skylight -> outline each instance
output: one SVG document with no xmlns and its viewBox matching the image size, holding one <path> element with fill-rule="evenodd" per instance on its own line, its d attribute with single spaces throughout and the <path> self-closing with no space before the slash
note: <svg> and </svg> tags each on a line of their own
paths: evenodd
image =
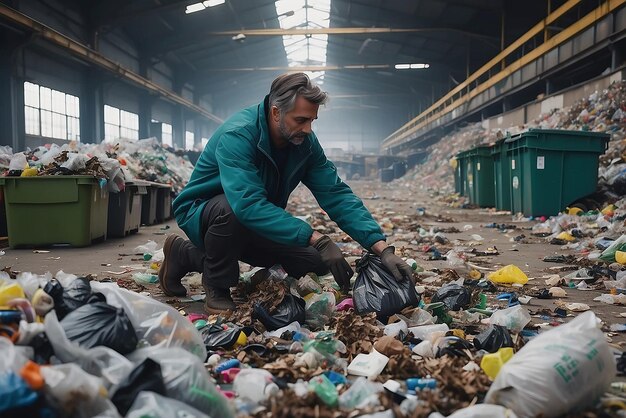
<svg viewBox="0 0 626 418">
<path fill-rule="evenodd" d="M 188 14 L 200 11 L 210 7 L 212 7 L 226 3 L 225 2 L 225 0 L 209 0 L 201 2 L 200 2 L 189 5 L 186 8 L 185 13 Z"/>
<path fill-rule="evenodd" d="M 278 0 L 275 4 L 281 29 L 293 29 L 328 28 L 330 21 L 330 0 Z M 313 35 L 295 35 L 283 36 L 283 42 L 287 57 L 289 67 L 312 66 L 325 66 L 328 35 L 324 34 L 317 34 Z M 310 78 L 316 80 L 316 84 L 323 84 L 325 71 L 306 71 Z"/>
</svg>

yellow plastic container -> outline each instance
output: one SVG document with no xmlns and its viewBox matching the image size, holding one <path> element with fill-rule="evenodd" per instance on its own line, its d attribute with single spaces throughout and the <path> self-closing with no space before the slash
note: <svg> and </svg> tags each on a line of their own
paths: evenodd
<svg viewBox="0 0 626 418">
<path fill-rule="evenodd" d="M 509 347 L 503 347 L 505 348 L 500 348 L 497 352 L 488 354 L 483 357 L 480 365 L 483 370 L 491 379 L 495 379 L 495 378 L 504 364 L 514 356 L 513 348 Z"/>
<path fill-rule="evenodd" d="M 5 286 L 0 286 L 0 306 L 7 306 L 7 303 L 12 300 L 18 298 L 26 298 L 23 289 L 17 283 L 13 283 Z"/>
<path fill-rule="evenodd" d="M 615 258 L 616 262 L 623 265 L 626 264 L 626 252 L 622 251 L 616 251 L 615 254 Z"/>
<path fill-rule="evenodd" d="M 525 284 L 529 281 L 527 275 L 516 266 L 511 264 L 504 267 L 488 275 L 488 278 L 492 281 L 499 284 Z"/>
</svg>

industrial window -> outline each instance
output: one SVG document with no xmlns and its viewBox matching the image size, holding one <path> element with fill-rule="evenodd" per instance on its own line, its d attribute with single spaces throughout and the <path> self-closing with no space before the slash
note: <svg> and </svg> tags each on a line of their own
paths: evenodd
<svg viewBox="0 0 626 418">
<path fill-rule="evenodd" d="M 202 151 L 206 146 L 206 145 L 208 142 L 208 138 L 203 137 L 202 139 L 201 137 L 201 145 Z"/>
<path fill-rule="evenodd" d="M 119 138 L 134 139 L 139 139 L 139 119 L 137 114 L 113 107 L 114 106 L 104 105 L 104 112 L 105 139 L 110 140 Z"/>
<path fill-rule="evenodd" d="M 185 134 L 185 149 L 188 150 L 193 150 L 194 148 L 194 133 L 189 131 L 186 131 Z"/>
<path fill-rule="evenodd" d="M 162 133 L 161 131 L 162 139 L 162 144 L 168 146 L 173 147 L 172 125 L 166 123 L 162 123 Z"/>
<path fill-rule="evenodd" d="M 69 140 L 80 140 L 79 109 L 79 98 L 75 96 L 32 83 L 25 81 L 24 86 L 25 116 L 25 134 Z"/>
</svg>

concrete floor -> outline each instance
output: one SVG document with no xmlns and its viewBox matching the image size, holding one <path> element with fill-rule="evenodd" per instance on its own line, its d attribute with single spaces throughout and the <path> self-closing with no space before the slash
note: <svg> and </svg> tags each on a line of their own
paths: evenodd
<svg viewBox="0 0 626 418">
<path fill-rule="evenodd" d="M 525 287 L 529 293 L 533 287 L 547 288 L 541 276 L 558 273 L 549 269 L 563 265 L 543 262 L 542 258 L 549 254 L 576 254 L 568 250 L 561 250 L 559 246 L 550 245 L 543 239 L 531 237 L 529 231 L 522 232 L 534 242 L 529 244 L 510 242 L 511 238 L 520 233 L 504 234 L 494 229 L 481 226 L 491 222 L 511 224 L 511 215 L 499 215 L 476 209 L 469 210 L 449 208 L 437 203 L 424 192 L 411 190 L 408 184 L 382 185 L 378 182 L 357 181 L 350 184 L 357 194 L 364 197 L 364 202 L 373 211 L 393 211 L 397 214 L 414 215 L 417 207 L 425 207 L 428 215 L 436 214 L 453 218 L 455 222 L 447 223 L 436 222 L 432 216 L 425 217 L 422 226 L 456 227 L 463 232 L 446 235 L 451 239 L 471 240 L 470 234 L 479 234 L 485 239 L 477 248 L 482 250 L 495 245 L 500 252 L 499 256 L 485 257 L 494 269 L 507 264 L 515 264 L 525 271 L 531 279 Z M 50 252 L 41 253 L 28 249 L 5 249 L 5 255 L 0 256 L 0 265 L 19 271 L 28 271 L 41 274 L 49 271 L 53 274 L 60 270 L 79 275 L 95 274 L 99 280 L 110 278 L 114 280 L 120 278 L 129 279 L 132 273 L 115 274 L 123 271 L 130 266 L 143 271 L 148 264 L 132 249 L 153 239 L 161 249 L 166 236 L 173 233 L 182 234 L 175 221 L 171 220 L 163 224 L 140 228 L 139 232 L 123 239 L 112 239 L 84 248 L 54 247 L 44 249 Z M 594 302 L 593 298 L 603 293 L 599 291 L 579 291 L 575 289 L 566 289 L 568 295 L 565 301 L 586 303 L 603 320 L 609 324 L 626 322 L 619 314 L 626 311 L 622 306 Z M 189 312 L 202 312 L 202 304 L 188 300 L 169 300 L 162 295 L 158 286 L 148 285 L 144 288 L 154 297 L 163 300 Z M 427 261 L 424 253 L 415 252 L 413 258 L 426 269 L 447 267 L 445 261 Z M 528 309 L 532 312 L 544 307 L 552 310 L 556 307 L 555 300 L 532 299 Z M 622 334 L 611 334 L 613 344 L 626 344 L 626 336 Z M 533 222 L 517 223 L 522 228 L 532 227 Z M 200 294 L 200 287 L 193 287 L 191 294 Z M 408 243 L 394 242 L 399 249 Z M 463 231 L 463 226 L 472 225 L 472 230 Z M 547 322 L 536 317 L 533 323 Z M 375 200 L 366 198 L 373 195 L 379 196 Z M 568 272 L 563 272 L 559 275 L 564 276 Z"/>
</svg>

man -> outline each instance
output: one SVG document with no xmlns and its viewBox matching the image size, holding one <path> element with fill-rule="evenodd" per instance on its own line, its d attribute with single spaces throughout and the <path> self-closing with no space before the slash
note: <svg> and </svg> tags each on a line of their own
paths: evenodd
<svg viewBox="0 0 626 418">
<path fill-rule="evenodd" d="M 197 163 L 188 184 L 173 203 L 174 213 L 178 224 L 189 237 L 189 241 L 171 234 L 164 244 L 165 258 L 159 272 L 159 284 L 166 295 L 183 296 L 187 293 L 180 280 L 190 271 L 202 272 L 206 295 L 205 308 L 208 313 L 225 313 L 236 308 L 230 294 L 230 287 L 236 286 L 239 276 L 238 260 L 264 268 L 280 263 L 290 276 L 299 278 L 310 272 L 325 274 L 330 271 L 343 291 L 348 291 L 353 272 L 340 250 L 328 237 L 314 230 L 305 222 L 284 211 L 290 194 L 301 181 L 310 189 L 320 205 L 339 226 L 364 247 L 381 256 L 382 261 L 398 280 L 411 279 L 411 269 L 386 243 L 380 228 L 361 201 L 337 175 L 335 166 L 327 159 L 312 129 L 312 122 L 317 119 L 319 106 L 326 102 L 327 94 L 314 85 L 305 73 L 283 74 L 273 81 L 269 95 L 259 104 L 243 110 L 231 117 L 211 137 Z"/>
</svg>

